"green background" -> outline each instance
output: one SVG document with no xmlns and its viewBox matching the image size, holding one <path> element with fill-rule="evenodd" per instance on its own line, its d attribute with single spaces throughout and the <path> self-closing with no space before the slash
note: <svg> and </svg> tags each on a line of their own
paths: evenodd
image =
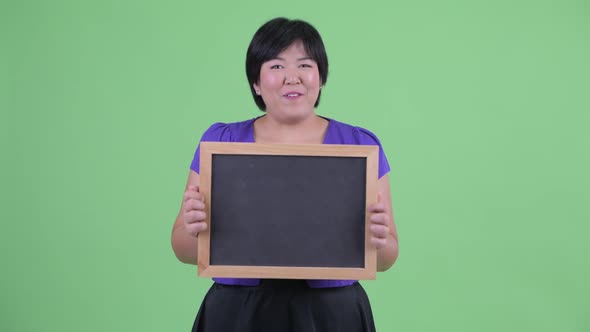
<svg viewBox="0 0 590 332">
<path fill-rule="evenodd" d="M 374 281 L 363 282 L 372 301 L 378 331 L 590 331 L 590 267 L 589 214 L 590 4 L 587 0 L 535 1 L 374 1 L 346 2 L 307 0 L 294 2 L 276 1 L 3 1 L 0 6 L 1 216 L 0 331 L 188 331 L 211 280 L 196 278 L 196 268 L 178 263 L 170 247 L 170 231 L 180 203 L 191 158 L 201 133 L 213 122 L 245 120 L 260 114 L 251 98 L 244 71 L 245 50 L 258 26 L 277 15 L 309 20 L 324 37 L 330 61 L 330 75 L 317 113 L 370 129 L 380 137 L 392 167 L 391 182 L 395 215 L 400 237 L 400 258 L 394 267 Z"/>
</svg>

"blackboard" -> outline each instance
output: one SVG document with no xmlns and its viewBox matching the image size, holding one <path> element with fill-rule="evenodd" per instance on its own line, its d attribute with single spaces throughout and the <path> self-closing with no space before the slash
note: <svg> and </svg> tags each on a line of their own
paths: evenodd
<svg viewBox="0 0 590 332">
<path fill-rule="evenodd" d="M 205 143 L 201 144 L 200 187 L 205 196 L 208 230 L 199 234 L 199 276 L 215 277 L 284 278 L 311 279 L 375 279 L 376 252 L 369 243 L 366 207 L 376 199 L 377 166 L 378 147 L 350 145 L 284 145 L 237 143 Z"/>
</svg>

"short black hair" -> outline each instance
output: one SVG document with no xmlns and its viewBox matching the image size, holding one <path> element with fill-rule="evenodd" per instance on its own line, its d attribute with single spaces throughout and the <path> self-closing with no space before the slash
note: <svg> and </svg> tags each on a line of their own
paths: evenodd
<svg viewBox="0 0 590 332">
<path fill-rule="evenodd" d="M 246 72 L 252 95 L 260 111 L 266 111 L 266 106 L 261 96 L 256 93 L 253 85 L 259 83 L 261 68 L 264 62 L 274 59 L 284 50 L 297 41 L 302 42 L 308 56 L 312 58 L 317 64 L 322 86 L 326 84 L 328 75 L 328 60 L 324 45 L 319 32 L 310 24 L 302 20 L 292 20 L 282 17 L 271 19 L 259 28 L 253 37 L 248 48 L 246 58 Z M 314 106 L 318 107 L 321 94 L 321 88 Z"/>
</svg>

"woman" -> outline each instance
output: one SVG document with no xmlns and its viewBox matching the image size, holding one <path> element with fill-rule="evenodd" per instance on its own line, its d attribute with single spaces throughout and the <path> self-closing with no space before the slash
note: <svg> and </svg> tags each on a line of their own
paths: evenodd
<svg viewBox="0 0 590 332">
<path fill-rule="evenodd" d="M 321 37 L 314 27 L 304 21 L 276 18 L 263 25 L 254 36 L 247 51 L 246 71 L 252 94 L 257 105 L 265 115 L 242 122 L 213 124 L 204 134 L 201 141 L 307 144 L 347 144 L 376 145 L 380 146 L 378 192 L 377 203 L 369 207 L 372 237 L 371 242 L 377 247 L 378 271 L 384 271 L 390 268 L 396 260 L 398 252 L 397 235 L 393 221 L 388 177 L 389 165 L 376 136 L 369 131 L 319 116 L 314 112 L 319 103 L 322 86 L 326 84 L 328 73 L 328 60 Z M 236 331 L 375 331 L 369 300 L 361 285 L 353 280 L 273 280 L 214 278 L 215 282 L 205 297 L 193 326 L 193 331 L 213 331 L 217 332 Z M 191 167 L 181 208 L 173 228 L 172 245 L 178 259 L 187 264 L 197 264 L 197 234 L 206 229 L 203 197 L 199 192 L 199 148 L 197 148 Z"/>
</svg>

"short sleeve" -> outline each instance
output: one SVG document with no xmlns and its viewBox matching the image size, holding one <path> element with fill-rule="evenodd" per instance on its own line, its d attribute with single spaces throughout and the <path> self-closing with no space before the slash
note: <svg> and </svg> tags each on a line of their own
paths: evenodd
<svg viewBox="0 0 590 332">
<path fill-rule="evenodd" d="M 200 156 L 200 142 L 226 142 L 231 141 L 231 133 L 227 124 L 223 123 L 215 123 L 208 128 L 203 134 L 195 152 L 190 168 L 190 169 L 199 174 Z"/>
<path fill-rule="evenodd" d="M 357 140 L 359 145 L 377 145 L 379 148 L 379 161 L 378 178 L 380 178 L 386 174 L 390 171 L 390 167 L 382 146 L 380 141 L 377 136 L 368 130 L 357 126 L 353 132 Z"/>
</svg>

